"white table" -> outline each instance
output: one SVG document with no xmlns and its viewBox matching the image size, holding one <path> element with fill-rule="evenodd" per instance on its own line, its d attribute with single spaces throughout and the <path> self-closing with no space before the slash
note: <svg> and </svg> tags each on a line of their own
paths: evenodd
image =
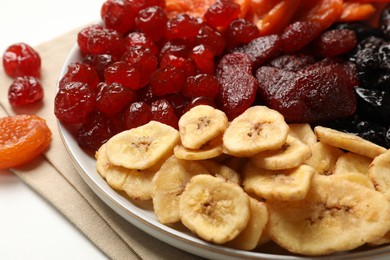
<svg viewBox="0 0 390 260">
<path fill-rule="evenodd" d="M 105 255 L 97 248 L 59 212 L 17 177 L 0 170 L 0 259 L 38 259 L 42 260 L 49 259 L 106 259 Z M 53 38 L 71 30 L 99 19 L 100 9 L 104 0 L 24 0 L 12 1 L 0 0 L 0 51 L 1 55 L 8 46 L 17 42 L 25 42 L 33 46 Z M 0 93 L 2 96 L 7 93 Z"/>
</svg>

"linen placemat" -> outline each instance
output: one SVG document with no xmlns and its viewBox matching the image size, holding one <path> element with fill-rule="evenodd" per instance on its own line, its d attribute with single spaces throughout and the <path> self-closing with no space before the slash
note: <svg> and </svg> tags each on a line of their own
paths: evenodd
<svg viewBox="0 0 390 260">
<path fill-rule="evenodd" d="M 10 106 L 7 98 L 8 88 L 12 81 L 4 72 L 3 68 L 0 68 L 0 117 L 18 114 L 36 114 L 45 119 L 53 134 L 50 148 L 40 157 L 25 166 L 10 170 L 48 201 L 56 208 L 102 251 L 111 259 L 199 259 L 199 258 L 169 245 L 156 239 L 129 223 L 110 208 L 91 190 L 78 173 L 65 149 L 58 131 L 57 121 L 54 114 L 54 99 L 56 91 L 56 82 L 62 66 L 71 49 L 76 42 L 78 29 L 76 29 L 45 43 L 35 47 L 42 59 L 41 81 L 45 94 L 43 102 L 35 105 L 15 109 Z"/>
</svg>

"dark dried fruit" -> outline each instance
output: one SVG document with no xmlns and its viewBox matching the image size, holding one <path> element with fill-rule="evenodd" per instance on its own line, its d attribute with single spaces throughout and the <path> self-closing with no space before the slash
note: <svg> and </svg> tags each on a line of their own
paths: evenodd
<svg viewBox="0 0 390 260">
<path fill-rule="evenodd" d="M 358 104 L 358 114 L 368 119 L 376 121 L 380 123 L 390 124 L 390 91 L 381 91 L 377 89 L 372 89 L 356 88 L 355 90 L 357 98 Z"/>
<path fill-rule="evenodd" d="M 282 48 L 283 51 L 289 53 L 297 51 L 301 49 L 308 44 L 318 36 L 320 35 L 321 31 L 320 26 L 316 23 L 308 21 L 297 21 L 287 26 L 281 36 Z"/>
<path fill-rule="evenodd" d="M 347 53 L 356 47 L 357 41 L 354 31 L 346 29 L 342 29 L 338 30 L 330 30 L 323 33 L 310 44 L 314 54 L 324 57 L 332 57 Z"/>
<path fill-rule="evenodd" d="M 380 19 L 380 28 L 385 37 L 389 40 L 390 40 L 390 5 L 387 5 L 382 11 Z"/>
<path fill-rule="evenodd" d="M 272 59 L 269 63 L 270 66 L 284 70 L 291 71 L 298 71 L 316 62 L 313 56 L 304 54 L 285 54 Z"/>
</svg>

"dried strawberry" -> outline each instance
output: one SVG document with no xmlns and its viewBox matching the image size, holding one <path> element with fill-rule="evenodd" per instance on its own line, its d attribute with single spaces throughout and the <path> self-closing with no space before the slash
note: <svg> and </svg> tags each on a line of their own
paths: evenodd
<svg viewBox="0 0 390 260">
<path fill-rule="evenodd" d="M 311 47 L 314 54 L 324 57 L 331 57 L 340 55 L 348 52 L 355 48 L 357 43 L 357 39 L 355 33 L 351 30 L 345 29 L 340 30 L 330 30 L 323 33 L 318 37 L 311 43 Z"/>
<path fill-rule="evenodd" d="M 101 111 L 105 114 L 109 116 L 120 113 L 133 102 L 137 101 L 137 96 L 135 92 L 129 88 L 125 87 L 118 83 L 114 83 L 108 84 L 104 82 L 98 84 L 98 92 L 96 98 L 96 105 L 97 109 Z"/>
<path fill-rule="evenodd" d="M 130 31 L 133 27 L 135 16 L 136 15 L 130 3 L 126 0 L 106 0 L 103 4 L 101 10 L 101 17 L 106 27 L 117 31 L 122 34 Z"/>
<path fill-rule="evenodd" d="M 291 71 L 298 71 L 314 63 L 315 61 L 314 57 L 310 55 L 302 54 L 285 54 L 272 59 L 269 63 L 270 66 L 284 70 Z"/>
<path fill-rule="evenodd" d="M 258 67 L 264 63 L 268 60 L 275 57 L 280 53 L 281 49 L 281 41 L 279 35 L 270 35 L 266 36 L 262 36 L 257 38 L 253 40 L 249 43 L 233 50 L 233 52 L 241 52 L 246 54 L 250 58 L 254 65 L 254 67 Z"/>
<path fill-rule="evenodd" d="M 151 104 L 152 118 L 152 120 L 158 121 L 162 123 L 166 124 L 175 128 L 178 129 L 178 119 L 175 113 L 174 107 L 166 100 L 164 99 L 160 99 L 156 101 L 155 101 Z"/>
<path fill-rule="evenodd" d="M 13 78 L 20 76 L 31 76 L 39 78 L 40 76 L 41 63 L 41 59 L 39 55 L 32 47 L 27 44 L 23 43 L 18 43 L 12 45 L 7 48 L 3 55 L 3 66 L 5 71 L 7 75 Z"/>
<path fill-rule="evenodd" d="M 221 78 L 225 76 L 229 77 L 233 72 L 242 73 L 244 72 L 250 74 L 252 73 L 252 62 L 248 55 L 244 54 L 246 53 L 234 52 L 236 53 L 231 53 L 226 55 L 222 57 L 217 66 L 217 68 L 216 73 L 217 77 Z"/>
<path fill-rule="evenodd" d="M 54 111 L 57 118 L 62 121 L 69 124 L 75 124 L 84 122 L 89 112 L 91 112 L 95 107 L 96 94 L 92 88 L 86 83 L 80 82 L 68 82 L 57 92 L 54 103 Z"/>
<path fill-rule="evenodd" d="M 145 102 L 139 101 L 141 102 L 135 102 L 130 105 L 126 110 L 124 118 L 125 121 L 125 125 L 126 129 L 131 129 L 145 124 L 149 122 L 152 118 L 152 114 L 151 107 L 147 104 Z"/>
<path fill-rule="evenodd" d="M 18 77 L 13 81 L 8 90 L 8 97 L 9 103 L 13 106 L 21 106 L 33 103 L 42 100 L 44 96 L 44 92 L 41 84 L 37 78 L 30 76 L 25 76 L 23 77 Z"/>
<path fill-rule="evenodd" d="M 297 21 L 287 26 L 282 34 L 281 38 L 282 48 L 283 51 L 289 53 L 297 51 L 301 49 L 308 44 L 318 36 L 321 34 L 321 27 L 316 23 L 308 21 Z"/>
</svg>

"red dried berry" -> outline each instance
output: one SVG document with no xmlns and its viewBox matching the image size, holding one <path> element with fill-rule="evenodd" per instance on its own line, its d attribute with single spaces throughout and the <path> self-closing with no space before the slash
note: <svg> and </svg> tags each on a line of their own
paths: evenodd
<svg viewBox="0 0 390 260">
<path fill-rule="evenodd" d="M 214 74 L 214 52 L 203 45 L 199 45 L 194 47 L 189 55 L 194 61 L 196 65 L 196 66 L 200 73 L 213 74 Z"/>
<path fill-rule="evenodd" d="M 167 41 L 163 46 L 160 51 L 160 58 L 161 58 L 165 55 L 170 54 L 174 55 L 178 57 L 182 57 L 186 58 L 191 48 L 192 48 L 190 44 L 184 40 L 182 39 L 175 39 L 173 40 Z"/>
<path fill-rule="evenodd" d="M 86 27 L 79 31 L 78 35 L 77 36 L 77 42 L 81 52 L 85 55 L 89 54 L 88 44 L 88 40 L 91 35 L 95 33 L 94 31 L 103 29 L 103 27 L 99 25 L 92 25 L 87 27 Z"/>
<path fill-rule="evenodd" d="M 152 40 L 152 39 L 147 36 L 143 33 L 139 32 L 132 32 L 128 34 L 125 39 L 125 45 L 128 49 L 128 47 L 138 46 L 142 46 L 149 49 L 155 55 L 157 55 L 159 51 L 158 47 L 155 44 Z"/>
<path fill-rule="evenodd" d="M 166 15 L 164 11 L 161 7 L 156 6 L 152 6 L 141 10 L 137 15 L 135 19 L 136 28 L 156 42 L 165 36 L 166 25 L 168 20 Z"/>
<path fill-rule="evenodd" d="M 168 125 L 177 129 L 178 129 L 178 119 L 175 113 L 174 107 L 166 100 L 164 99 L 160 99 L 156 101 L 155 101 L 151 104 L 152 120 L 154 120 Z"/>
<path fill-rule="evenodd" d="M 183 113 L 187 112 L 192 108 L 199 105 L 206 105 L 211 106 L 215 108 L 217 108 L 217 106 L 212 98 L 208 97 L 200 96 L 199 97 L 193 98 L 184 109 Z"/>
<path fill-rule="evenodd" d="M 107 67 L 111 64 L 117 60 L 111 55 L 107 54 L 103 54 L 101 55 L 87 55 L 83 60 L 83 62 L 92 66 L 95 68 L 98 75 L 100 81 L 104 81 L 104 72 Z"/>
<path fill-rule="evenodd" d="M 101 146 L 117 133 L 115 125 L 113 121 L 105 116 L 101 112 L 95 111 L 88 115 L 85 121 L 81 126 L 77 132 L 76 137 L 78 143 L 80 147 L 93 151 L 97 151 Z"/>
<path fill-rule="evenodd" d="M 204 15 L 204 19 L 206 23 L 210 26 L 214 28 L 221 27 L 225 28 L 235 19 L 239 16 L 241 12 L 240 5 L 231 1 L 229 1 L 217 0 L 215 3 L 210 6 Z"/>
<path fill-rule="evenodd" d="M 118 83 L 108 84 L 103 82 L 98 84 L 98 92 L 96 98 L 96 106 L 98 110 L 109 116 L 117 114 L 121 112 L 133 102 L 137 101 L 137 96 L 135 92 L 129 88 L 125 87 Z"/>
<path fill-rule="evenodd" d="M 188 101 L 182 94 L 178 93 L 174 93 L 163 97 L 174 107 L 174 109 L 176 114 L 179 119 L 183 114 L 185 109 L 189 102 Z"/>
<path fill-rule="evenodd" d="M 143 9 L 148 8 L 146 7 L 158 6 L 162 8 L 165 8 L 165 0 L 128 0 L 128 1 L 131 5 L 133 8 L 133 10 L 137 13 Z"/>
<path fill-rule="evenodd" d="M 186 39 L 189 41 L 193 41 L 198 33 L 198 32 L 201 27 L 203 23 L 202 19 L 191 16 L 187 14 L 180 14 L 169 21 L 168 21 L 167 25 L 166 36 L 169 39 Z"/>
<path fill-rule="evenodd" d="M 43 89 L 40 83 L 37 78 L 30 76 L 26 76 L 22 77 L 17 77 L 12 83 L 9 88 L 8 93 L 8 99 L 11 106 L 22 106 L 28 104 L 34 103 L 43 99 L 44 95 Z"/>
<path fill-rule="evenodd" d="M 158 63 L 157 57 L 153 54 L 152 54 L 150 50 L 142 46 L 134 46 L 129 48 L 128 47 L 128 51 L 126 51 L 122 57 L 122 61 L 124 61 L 128 64 L 135 67 L 139 71 L 140 77 L 140 87 L 143 87 L 149 83 L 150 77 L 153 72 L 157 69 Z"/>
<path fill-rule="evenodd" d="M 126 0 L 106 0 L 103 4 L 101 10 L 101 17 L 103 21 L 107 28 L 113 29 L 119 32 L 119 33 L 124 34 L 132 29 L 133 27 L 135 16 L 136 15 L 130 3 Z"/>
<path fill-rule="evenodd" d="M 280 54 L 281 48 L 281 41 L 279 35 L 270 35 L 266 36 L 262 36 L 257 38 L 253 40 L 249 43 L 233 50 L 236 52 L 241 52 L 246 54 L 252 61 L 254 67 L 258 67 L 270 59 L 275 57 Z"/>
<path fill-rule="evenodd" d="M 160 68 L 164 67 L 171 66 L 182 69 L 187 77 L 194 75 L 195 75 L 196 66 L 192 60 L 186 58 L 180 57 L 171 54 L 167 54 L 162 57 L 162 58 L 160 62 Z"/>
<path fill-rule="evenodd" d="M 325 57 L 332 57 L 340 55 L 346 53 L 350 51 L 355 47 L 357 43 L 357 39 L 354 31 L 346 29 L 342 29 L 340 30 L 330 30 L 323 33 L 313 41 L 311 45 L 313 53 L 320 56 Z"/>
<path fill-rule="evenodd" d="M 132 65 L 130 65 L 123 61 L 119 61 L 112 64 L 106 68 L 104 75 L 106 83 L 111 84 L 115 82 L 134 90 L 138 89 L 142 87 L 140 83 L 140 74 L 138 69 Z"/>
<path fill-rule="evenodd" d="M 11 45 L 7 48 L 3 55 L 3 66 L 5 71 L 7 75 L 13 78 L 20 76 L 31 76 L 39 78 L 40 77 L 41 59 L 39 55 L 32 47 L 27 44 L 23 43 L 19 43 Z"/>
<path fill-rule="evenodd" d="M 259 30 L 257 26 L 245 19 L 234 19 L 230 24 L 225 33 L 225 38 L 227 42 L 227 49 L 230 50 L 241 45 L 246 44 L 250 42 L 261 35 L 259 35 Z"/>
<path fill-rule="evenodd" d="M 100 30 L 91 30 L 88 38 L 87 47 L 87 53 L 90 54 L 95 55 L 108 54 L 113 55 L 117 60 L 121 56 L 124 51 L 124 42 L 122 38 L 117 31 L 108 28 L 104 28 Z"/>
<path fill-rule="evenodd" d="M 220 55 L 223 53 L 225 46 L 225 41 L 223 37 L 218 31 L 213 29 L 210 27 L 205 25 L 200 29 L 196 37 L 195 44 L 198 45 L 203 45 L 207 48 L 213 51 L 216 56 Z"/>
<path fill-rule="evenodd" d="M 219 82 L 215 76 L 208 74 L 199 74 L 195 76 L 188 77 L 185 85 L 182 91 L 183 95 L 189 98 L 193 98 L 201 96 L 209 97 L 212 99 L 216 96 L 220 89 L 220 85 Z"/>
<path fill-rule="evenodd" d="M 95 107 L 96 94 L 91 88 L 88 84 L 81 82 L 69 82 L 60 89 L 56 95 L 54 104 L 55 106 L 54 111 L 57 118 L 65 123 L 72 124 L 83 123 L 85 120 L 89 112 L 91 112 Z"/>
<path fill-rule="evenodd" d="M 152 92 L 152 87 L 151 89 L 150 85 L 148 85 L 136 91 L 138 98 L 139 101 L 142 101 L 148 103 L 146 104 L 150 104 L 157 99 L 159 98 Z"/>
<path fill-rule="evenodd" d="M 96 87 L 100 80 L 95 68 L 89 64 L 76 62 L 77 63 L 72 63 L 68 65 L 68 69 L 66 73 L 62 78 L 59 83 L 59 88 L 61 89 L 66 83 L 73 82 L 80 82 L 87 83 L 90 87 L 92 89 L 96 89 Z"/>
<path fill-rule="evenodd" d="M 182 69 L 171 66 L 167 66 L 156 70 L 152 75 L 150 81 L 150 85 L 152 89 L 153 94 L 158 96 L 162 96 L 173 93 L 180 92 L 183 87 L 185 83 L 186 77 L 185 73 Z"/>
<path fill-rule="evenodd" d="M 141 101 L 139 102 L 135 102 L 130 105 L 126 110 L 124 119 L 125 121 L 125 127 L 126 129 L 130 129 L 138 127 L 148 123 L 148 122 L 152 120 L 152 116 L 151 107 L 146 103 Z"/>
</svg>

